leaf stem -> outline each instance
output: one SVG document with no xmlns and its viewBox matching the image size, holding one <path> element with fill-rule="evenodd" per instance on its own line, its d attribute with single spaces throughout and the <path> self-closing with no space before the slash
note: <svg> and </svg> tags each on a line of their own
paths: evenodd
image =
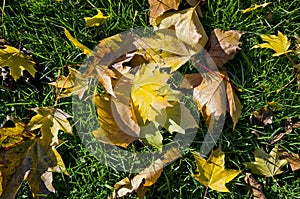
<svg viewBox="0 0 300 199">
<path fill-rule="evenodd" d="M 206 191 L 205 189 L 204 197 L 202 198 L 206 199 L 207 197 L 206 198 L 208 191 L 208 186 L 206 186 Z"/>
<path fill-rule="evenodd" d="M 3 0 L 2 13 L 2 39 L 5 39 L 4 26 L 4 12 L 5 4 L 5 0 Z"/>
</svg>

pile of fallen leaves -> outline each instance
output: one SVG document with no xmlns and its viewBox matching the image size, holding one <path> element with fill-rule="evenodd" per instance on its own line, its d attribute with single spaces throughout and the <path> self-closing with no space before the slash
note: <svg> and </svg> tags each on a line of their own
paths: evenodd
<svg viewBox="0 0 300 199">
<path fill-rule="evenodd" d="M 154 28 L 144 35 L 139 31 L 131 31 L 115 35 L 102 40 L 93 51 L 73 37 L 68 30 L 64 29 L 66 37 L 87 56 L 87 61 L 78 70 L 69 66 L 69 76 L 59 75 L 56 81 L 49 84 L 56 88 L 57 97 L 53 107 L 38 107 L 32 110 L 36 113 L 27 124 L 11 116 L 7 119 L 13 122 L 12 126 L 2 126 L 0 130 L 0 198 L 14 198 L 23 179 L 28 182 L 34 197 L 39 198 L 41 194 L 46 194 L 56 191 L 52 185 L 52 172 L 62 172 L 68 175 L 62 159 L 55 148 L 59 143 L 58 134 L 59 130 L 72 134 L 72 128 L 68 120 L 71 116 L 56 107 L 58 99 L 66 97 L 75 96 L 79 99 L 85 100 L 92 97 L 96 108 L 100 127 L 91 133 L 100 142 L 124 148 L 134 145 L 133 141 L 142 143 L 142 145 L 161 152 L 162 156 L 145 168 L 133 178 L 127 177 L 115 184 L 111 198 L 120 198 L 135 191 L 141 199 L 151 185 L 155 183 L 162 173 L 163 167 L 180 157 L 180 151 L 175 148 L 164 151 L 164 135 L 178 133 L 185 135 L 188 130 L 199 128 L 198 121 L 184 102 L 184 94 L 190 93 L 208 127 L 208 132 L 204 139 L 204 143 L 200 151 L 194 153 L 198 173 L 192 176 L 207 188 L 223 192 L 230 192 L 224 185 L 242 172 L 238 170 L 225 169 L 225 155 L 221 148 L 211 151 L 217 142 L 222 130 L 222 124 L 227 113 L 232 117 L 232 129 L 237 125 L 242 109 L 241 104 L 235 92 L 239 89 L 230 81 L 224 64 L 233 59 L 239 49 L 240 39 L 243 33 L 235 30 L 225 31 L 215 28 L 208 37 L 201 23 L 201 1 L 187 0 L 190 8 L 179 10 L 181 0 L 171 1 L 149 0 L 150 8 L 150 23 Z M 245 163 L 245 167 L 251 170 L 251 173 L 268 177 L 282 173 L 281 169 L 289 162 L 293 171 L 299 169 L 299 158 L 297 154 L 289 153 L 275 146 L 269 154 L 262 149 L 255 150 L 255 162 Z M 36 71 L 31 58 L 12 46 L 6 44 L 0 47 L 0 68 L 8 67 L 12 78 L 16 80 L 22 76 L 25 69 L 34 77 Z M 256 45 L 252 48 L 271 48 L 277 52 L 272 56 L 286 55 L 290 59 L 288 53 L 295 52 L 299 54 L 299 44 L 296 52 L 289 49 L 290 41 L 280 32 L 276 35 L 261 35 L 262 39 L 268 43 Z M 256 197 L 263 198 L 262 187 L 249 172 L 244 178 Z M 85 17 L 86 27 L 98 26 L 109 20 L 109 16 L 105 16 L 98 9 L 96 17 Z M 183 74 L 181 80 L 174 80 L 182 67 L 190 63 L 198 73 Z M 103 92 L 98 92 L 96 87 L 92 96 L 87 94 L 90 79 L 96 79 Z M 242 11 L 246 13 L 269 4 L 264 4 Z M 299 79 L 299 65 L 292 65 L 296 68 L 295 77 Z M 212 152 L 207 160 L 202 157 Z M 266 125 L 265 118 L 261 122 Z"/>
</svg>

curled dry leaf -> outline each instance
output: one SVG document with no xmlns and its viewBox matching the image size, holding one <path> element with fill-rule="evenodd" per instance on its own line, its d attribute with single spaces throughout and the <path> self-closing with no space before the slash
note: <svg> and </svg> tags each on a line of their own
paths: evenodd
<svg viewBox="0 0 300 199">
<path fill-rule="evenodd" d="M 8 66 L 10 70 L 10 74 L 13 78 L 15 80 L 19 79 L 23 75 L 23 71 L 25 70 L 29 72 L 31 76 L 35 77 L 35 73 L 37 72 L 34 66 L 35 66 L 35 62 L 31 60 L 31 57 L 27 55 L 15 48 L 11 46 L 7 45 L 2 45 L 5 47 L 0 48 L 0 68 L 2 68 Z"/>
<path fill-rule="evenodd" d="M 213 150 L 211 154 L 207 160 L 206 160 L 197 153 L 195 152 L 193 153 L 195 160 L 198 174 L 193 174 L 193 177 L 198 181 L 205 186 L 217 191 L 224 192 L 230 192 L 224 184 L 229 182 L 237 176 L 240 172 L 239 170 L 225 169 L 225 155 L 223 151 L 222 151 L 220 146 L 217 150 Z"/>
<path fill-rule="evenodd" d="M 291 42 L 288 40 L 287 36 L 283 35 L 280 31 L 278 31 L 278 35 L 260 35 L 264 42 L 265 40 L 267 43 L 258 44 L 252 47 L 253 48 L 268 48 L 274 50 L 276 53 L 273 54 L 273 56 L 278 56 L 292 52 L 292 50 L 288 50 L 290 46 Z"/>
<path fill-rule="evenodd" d="M 281 150 L 280 153 L 280 159 L 282 159 L 287 160 L 292 170 L 292 171 L 299 170 L 300 168 L 300 159 L 298 154 L 293 153 L 289 153 L 285 150 Z"/>
<path fill-rule="evenodd" d="M 121 198 L 135 191 L 137 192 L 139 199 L 144 198 L 146 191 L 150 189 L 150 185 L 151 187 L 157 180 L 160 176 L 163 170 L 164 165 L 165 165 L 177 159 L 180 155 L 179 151 L 176 149 L 172 149 L 168 151 L 163 155 L 163 158 L 155 160 L 151 165 L 143 170 L 131 180 L 127 177 L 115 184 L 113 193 L 111 198 Z"/>
<path fill-rule="evenodd" d="M 148 0 L 148 1 L 150 5 L 150 24 L 155 25 L 156 25 L 155 22 L 156 18 L 160 16 L 167 11 L 170 10 L 175 9 L 173 10 L 178 10 L 179 5 L 181 2 L 181 0 Z"/>
<path fill-rule="evenodd" d="M 105 23 L 109 17 L 110 16 L 104 16 L 102 12 L 99 10 L 97 10 L 98 14 L 92 17 L 86 17 L 84 18 L 86 25 L 86 26 L 91 27 L 95 26 L 99 26 Z"/>
<path fill-rule="evenodd" d="M 248 189 L 252 191 L 253 197 L 255 199 L 267 199 L 263 191 L 263 186 L 250 174 L 252 173 L 246 173 L 245 178 L 244 176 L 244 180 L 246 184 Z"/>
<path fill-rule="evenodd" d="M 250 162 L 244 163 L 245 167 L 251 169 L 252 174 L 256 174 L 261 175 L 267 177 L 272 177 L 274 176 L 282 173 L 281 168 L 286 165 L 289 161 L 282 159 L 280 159 L 280 153 L 278 150 L 278 146 L 276 145 L 269 154 L 267 153 L 262 149 L 256 149 L 254 153 L 255 157 L 255 162 Z"/>
<path fill-rule="evenodd" d="M 243 13 L 245 13 L 250 12 L 257 9 L 262 7 L 263 8 L 270 4 L 271 4 L 271 2 L 267 2 L 259 5 L 255 4 L 254 3 L 254 7 L 251 7 L 244 10 L 239 10 Z"/>
<path fill-rule="evenodd" d="M 226 63 L 230 60 L 233 59 L 236 54 L 238 50 L 240 50 L 239 46 L 240 42 L 239 41 L 243 33 L 239 31 L 233 30 L 228 31 L 224 31 L 220 29 L 214 29 L 211 33 L 208 43 L 207 48 L 207 50 L 209 54 L 213 60 L 215 64 L 219 67 L 223 66 Z"/>
<path fill-rule="evenodd" d="M 197 49 L 201 50 L 205 45 L 207 42 L 208 38 L 200 21 L 195 9 L 195 7 L 191 8 L 170 14 L 162 19 L 159 23 L 158 28 L 161 29 L 175 28 L 176 35 L 179 40 L 188 44 Z"/>
</svg>

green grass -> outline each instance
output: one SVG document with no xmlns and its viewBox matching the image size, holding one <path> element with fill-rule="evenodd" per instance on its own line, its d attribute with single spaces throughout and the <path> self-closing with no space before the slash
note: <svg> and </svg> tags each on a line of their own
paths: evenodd
<svg viewBox="0 0 300 199">
<path fill-rule="evenodd" d="M 285 56 L 272 57 L 272 51 L 268 49 L 249 49 L 254 45 L 262 42 L 258 34 L 275 34 L 279 31 L 291 38 L 296 34 L 300 34 L 300 0 L 289 1 L 275 0 L 267 7 L 243 15 L 239 10 L 247 8 L 255 3 L 259 4 L 265 1 L 221 0 L 207 0 L 202 9 L 204 16 L 201 20 L 208 35 L 215 28 L 221 28 L 227 30 L 240 30 L 245 32 L 241 40 L 241 50 L 232 61 L 226 64 L 231 80 L 243 91 L 238 94 L 243 106 L 243 112 L 239 122 L 233 131 L 230 119 L 226 120 L 225 127 L 219 141 L 226 155 L 226 168 L 244 169 L 242 162 L 254 161 L 253 152 L 256 147 L 264 147 L 274 135 L 282 132 L 281 120 L 292 117 L 295 121 L 300 121 L 300 94 L 296 84 L 292 84 L 278 94 L 275 92 L 282 87 L 293 77 L 291 65 Z M 84 0 L 63 0 L 59 2 L 52 0 L 9 0 L 5 8 L 5 39 L 17 46 L 21 43 L 28 49 L 32 50 L 36 61 L 45 69 L 43 73 L 55 80 L 60 69 L 66 76 L 68 72 L 65 66 L 80 64 L 85 58 L 64 36 L 63 27 L 68 28 L 72 35 L 91 49 L 102 39 L 132 28 L 149 26 L 149 6 L 147 1 L 131 0 L 127 1 L 117 0 L 90 1 L 106 15 L 110 15 L 110 20 L 103 26 L 92 28 L 85 27 L 83 17 L 92 16 L 97 12 Z M 128 175 L 106 166 L 90 153 L 81 142 L 75 132 L 75 136 L 60 134 L 61 139 L 65 141 L 58 148 L 70 175 L 55 174 L 53 183 L 58 193 L 49 194 L 48 198 L 105 198 L 112 193 L 114 184 Z M 194 180 L 191 174 L 195 172 L 195 163 L 191 153 L 187 152 L 179 159 L 165 168 L 160 178 L 146 195 L 146 198 L 202 198 L 206 188 Z M 28 86 L 18 85 L 17 90 L 7 90 L 0 88 L 0 122 L 9 114 L 22 118 L 33 112 L 27 109 L 41 106 L 53 106 L 55 99 L 55 89 L 46 85 L 43 92 L 38 94 Z M 300 176 L 299 171 L 293 172 L 286 165 L 284 173 L 272 179 L 267 179 L 265 190 L 266 198 L 299 198 L 300 192 Z M 261 137 L 255 136 L 249 123 L 249 117 L 253 111 L 272 101 L 276 102 L 282 107 L 275 112 L 273 124 L 266 127 L 257 128 Z M 226 185 L 232 193 L 219 193 L 212 190 L 208 191 L 208 198 L 252 198 L 251 193 L 247 190 L 243 180 L 244 173 Z M 295 153 L 300 153 L 299 129 L 279 140 L 279 146 Z M 23 183 L 16 198 L 32 198 L 28 185 Z M 64 99 L 59 101 L 58 107 L 71 113 L 71 99 Z M 191 151 L 200 149 L 201 139 L 197 138 L 191 147 Z M 292 57 L 297 64 L 300 60 L 296 57 Z M 134 14 L 137 9 L 138 13 L 134 21 Z M 259 181 L 264 182 L 264 178 L 258 177 Z M 138 198 L 135 194 L 129 198 Z"/>
</svg>

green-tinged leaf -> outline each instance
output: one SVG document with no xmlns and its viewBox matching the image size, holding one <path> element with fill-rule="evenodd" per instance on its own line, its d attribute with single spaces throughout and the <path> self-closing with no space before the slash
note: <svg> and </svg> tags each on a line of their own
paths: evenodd
<svg viewBox="0 0 300 199">
<path fill-rule="evenodd" d="M 265 41 L 269 43 L 266 43 L 258 44 L 252 47 L 253 48 L 268 48 L 273 50 L 277 52 L 272 55 L 274 56 L 278 56 L 292 52 L 292 50 L 288 50 L 290 46 L 291 42 L 288 40 L 287 36 L 283 35 L 279 30 L 278 32 L 278 36 L 274 35 L 260 35 L 264 42 Z"/>
<path fill-rule="evenodd" d="M 278 151 L 278 146 L 276 145 L 269 154 L 267 153 L 262 149 L 256 149 L 254 153 L 255 157 L 255 162 L 250 162 L 244 163 L 245 166 L 250 169 L 253 174 L 256 174 L 261 175 L 267 177 L 272 177 L 275 175 L 281 174 L 282 173 L 281 168 L 286 165 L 288 161 L 284 159 L 280 160 L 280 154 Z"/>
<path fill-rule="evenodd" d="M 31 57 L 25 54 L 17 49 L 13 47 L 8 45 L 4 45 L 5 48 L 0 48 L 0 68 L 7 66 L 9 67 L 11 76 L 12 76 L 14 80 L 18 79 L 23 75 L 23 71 L 26 70 L 30 73 L 31 76 L 35 77 L 36 70 L 34 66 L 35 62 L 31 60 Z"/>
<path fill-rule="evenodd" d="M 103 24 L 107 21 L 108 18 L 109 20 L 109 16 L 104 16 L 102 12 L 99 10 L 97 10 L 98 14 L 92 17 L 86 17 L 84 18 L 86 25 L 86 26 L 91 27 L 95 26 L 99 26 Z"/>
<path fill-rule="evenodd" d="M 70 41 L 75 45 L 75 47 L 79 48 L 82 52 L 82 53 L 87 55 L 88 56 L 92 56 L 93 54 L 92 50 L 91 50 L 87 47 L 81 43 L 71 35 L 69 31 L 65 28 L 64 27 L 64 31 L 66 36 L 69 40 Z"/>
<path fill-rule="evenodd" d="M 220 146 L 217 150 L 213 150 L 209 158 L 206 160 L 197 153 L 195 151 L 193 154 L 196 162 L 198 174 L 193 174 L 193 177 L 198 181 L 205 186 L 217 191 L 224 192 L 230 192 L 224 184 L 229 182 L 237 176 L 237 175 L 241 172 L 237 170 L 227 169 L 224 168 L 225 164 L 225 155 L 223 151 L 222 151 Z"/>
</svg>

